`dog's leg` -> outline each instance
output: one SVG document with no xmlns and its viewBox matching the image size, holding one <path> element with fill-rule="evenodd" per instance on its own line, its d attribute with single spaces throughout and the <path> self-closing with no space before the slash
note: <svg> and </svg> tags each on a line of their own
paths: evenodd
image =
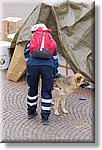
<svg viewBox="0 0 102 150">
<path fill-rule="evenodd" d="M 59 103 L 59 99 L 60 101 L 59 97 L 55 97 L 54 102 L 54 113 L 55 115 L 59 115 L 58 109 Z"/>
<path fill-rule="evenodd" d="M 63 112 L 64 113 L 68 113 L 68 112 L 65 108 L 65 98 L 62 98 L 61 101 L 61 108 Z"/>
</svg>

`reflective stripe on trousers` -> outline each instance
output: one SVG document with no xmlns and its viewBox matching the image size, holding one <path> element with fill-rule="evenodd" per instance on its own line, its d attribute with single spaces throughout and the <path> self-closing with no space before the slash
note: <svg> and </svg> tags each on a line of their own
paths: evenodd
<svg viewBox="0 0 102 150">
<path fill-rule="evenodd" d="M 27 96 L 27 104 L 30 106 L 38 105 L 37 104 L 38 95 L 32 97 L 28 95 Z"/>
<path fill-rule="evenodd" d="M 41 102 L 41 109 L 45 111 L 49 111 L 51 108 L 52 99 L 43 99 L 42 97 Z"/>
</svg>

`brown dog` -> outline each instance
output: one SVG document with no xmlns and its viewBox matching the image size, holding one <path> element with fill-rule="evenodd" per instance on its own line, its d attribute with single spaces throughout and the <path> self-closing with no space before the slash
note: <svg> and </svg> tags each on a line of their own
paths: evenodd
<svg viewBox="0 0 102 150">
<path fill-rule="evenodd" d="M 86 80 L 84 76 L 80 73 L 76 73 L 75 75 L 70 77 L 66 77 L 56 78 L 56 84 L 59 85 L 57 86 L 61 88 L 57 89 L 55 87 L 53 91 L 54 101 L 54 113 L 55 115 L 59 115 L 58 109 L 59 103 L 60 99 L 61 101 L 61 108 L 63 112 L 64 113 L 68 113 L 68 112 L 65 108 L 65 96 L 70 93 L 73 92 L 73 91 L 81 86 L 88 86 L 89 84 Z"/>
</svg>

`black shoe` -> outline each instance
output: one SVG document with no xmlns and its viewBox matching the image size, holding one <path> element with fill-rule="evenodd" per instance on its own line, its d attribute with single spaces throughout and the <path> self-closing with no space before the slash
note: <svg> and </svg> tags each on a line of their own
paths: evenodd
<svg viewBox="0 0 102 150">
<path fill-rule="evenodd" d="M 48 120 L 42 120 L 43 125 L 48 125 Z"/>
<path fill-rule="evenodd" d="M 34 117 L 39 113 L 35 112 L 32 114 L 28 114 L 28 119 L 33 119 L 33 117 Z"/>
</svg>

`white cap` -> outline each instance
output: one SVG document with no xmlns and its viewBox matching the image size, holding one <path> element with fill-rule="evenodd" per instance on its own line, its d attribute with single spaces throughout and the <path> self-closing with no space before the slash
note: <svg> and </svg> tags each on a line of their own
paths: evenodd
<svg viewBox="0 0 102 150">
<path fill-rule="evenodd" d="M 37 29 L 40 28 L 47 29 L 46 25 L 42 24 L 37 24 L 33 26 L 32 25 L 31 32 L 37 31 L 35 30 L 39 30 Z"/>
</svg>

